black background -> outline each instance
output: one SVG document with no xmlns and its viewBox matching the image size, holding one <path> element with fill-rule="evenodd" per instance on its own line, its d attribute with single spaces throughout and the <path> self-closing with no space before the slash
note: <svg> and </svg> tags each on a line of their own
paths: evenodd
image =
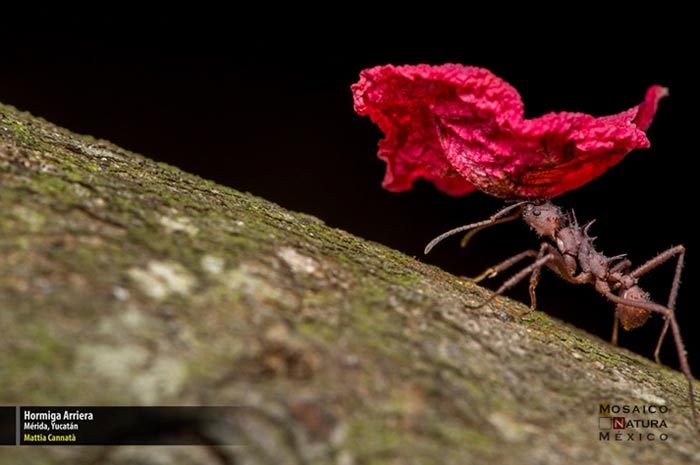
<svg viewBox="0 0 700 465">
<path fill-rule="evenodd" d="M 424 5 L 421 11 L 379 16 L 372 6 L 358 4 L 333 12 L 318 10 L 281 11 L 270 5 L 257 14 L 235 11 L 91 11 L 41 10 L 6 16 L 0 72 L 0 100 L 77 132 L 95 136 L 226 185 L 262 196 L 290 209 L 316 215 L 330 225 L 396 248 L 459 275 L 471 275 L 515 253 L 538 245 L 538 239 L 519 221 L 481 233 L 467 250 L 460 250 L 457 238 L 443 243 L 427 258 L 421 254 L 426 242 L 446 229 L 485 218 L 504 204 L 480 192 L 454 199 L 419 181 L 410 193 L 392 194 L 380 188 L 385 164 L 376 158 L 376 145 L 382 134 L 368 119 L 354 114 L 349 87 L 363 68 L 385 63 L 404 64 L 454 62 L 486 67 L 520 91 L 530 118 L 551 111 L 580 111 L 598 115 L 617 113 L 641 102 L 648 86 L 657 83 L 670 87 L 671 96 L 663 101 L 648 135 L 653 148 L 632 152 L 624 161 L 587 185 L 555 199 L 562 208 L 574 208 L 580 222 L 597 217 L 593 230 L 597 246 L 608 255 L 627 253 L 636 264 L 675 244 L 686 244 L 688 252 L 678 306 L 678 316 L 689 351 L 694 374 L 700 375 L 700 344 L 695 334 L 698 318 L 695 289 L 700 288 L 700 242 L 695 225 L 697 172 L 691 162 L 698 155 L 695 111 L 699 99 L 690 60 L 692 28 L 684 22 L 688 12 L 664 10 L 612 18 L 609 11 L 590 8 L 553 19 L 548 12 L 502 10 L 489 12 L 443 10 L 439 5 Z M 608 339 L 611 331 L 613 306 L 589 287 L 573 287 L 546 273 L 538 289 L 539 308 Z M 661 323 L 657 316 L 650 325 L 621 336 L 621 343 L 650 357 Z M 646 276 L 641 284 L 664 304 L 673 274 L 671 264 Z M 674 349 L 668 340 L 662 358 L 675 367 Z M 526 284 L 509 294 L 527 303 Z"/>
</svg>

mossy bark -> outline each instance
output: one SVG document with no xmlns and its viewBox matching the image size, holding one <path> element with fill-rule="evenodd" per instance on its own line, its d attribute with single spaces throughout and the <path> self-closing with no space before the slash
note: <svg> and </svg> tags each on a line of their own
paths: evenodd
<svg viewBox="0 0 700 465">
<path fill-rule="evenodd" d="M 224 419 L 211 439 L 235 433 L 244 447 L 7 447 L 0 449 L 0 463 L 101 463 L 390 464 L 697 463 L 700 459 L 698 435 L 691 425 L 686 381 L 679 373 L 655 364 L 504 297 L 477 311 L 464 308 L 489 292 L 398 252 L 325 225 L 319 220 L 149 160 L 101 140 L 79 136 L 7 106 L 0 106 L 0 403 L 10 405 L 246 405 L 242 418 Z M 600 440 L 599 403 L 640 405 L 661 404 L 670 410 L 664 415 L 626 415 L 630 418 L 662 418 L 668 427 L 624 430 L 622 441 Z"/>
</svg>

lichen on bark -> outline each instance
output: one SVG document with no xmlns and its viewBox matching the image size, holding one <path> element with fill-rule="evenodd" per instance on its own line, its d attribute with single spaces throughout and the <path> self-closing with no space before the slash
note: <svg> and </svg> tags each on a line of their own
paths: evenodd
<svg viewBox="0 0 700 465">
<path fill-rule="evenodd" d="M 658 365 L 508 299 L 500 298 L 479 311 L 464 308 L 489 292 L 384 246 L 323 225 L 322 221 L 152 161 L 101 140 L 80 136 L 7 106 L 0 106 L 0 332 L 0 371 L 3 383 L 0 400 L 4 405 L 243 405 L 248 414 L 225 421 L 212 435 L 238 434 L 245 446 L 168 448 L 109 447 L 1 448 L 0 463 L 272 463 L 350 464 L 473 463 L 692 463 L 700 460 L 698 435 L 692 428 L 685 380 L 679 373 Z M 601 401 L 622 404 L 663 404 L 669 408 L 666 430 L 634 430 L 634 434 L 667 433 L 669 440 L 601 441 L 598 406 Z"/>
</svg>

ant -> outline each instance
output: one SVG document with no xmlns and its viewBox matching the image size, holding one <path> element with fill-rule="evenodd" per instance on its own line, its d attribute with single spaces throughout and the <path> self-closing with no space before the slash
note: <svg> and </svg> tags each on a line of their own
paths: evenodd
<svg viewBox="0 0 700 465">
<path fill-rule="evenodd" d="M 437 244 L 448 237 L 468 230 L 462 241 L 463 248 L 474 234 L 487 227 L 513 220 L 520 217 L 540 236 L 551 240 L 542 242 L 539 250 L 527 250 L 511 257 L 485 271 L 472 281 L 478 282 L 486 278 L 492 278 L 526 258 L 534 258 L 533 262 L 507 280 L 485 300 L 477 305 L 467 305 L 468 308 L 481 308 L 530 275 L 529 292 L 531 300 L 531 312 L 536 306 L 535 289 L 539 281 L 542 268 L 546 267 L 567 281 L 574 284 L 592 284 L 598 292 L 615 304 L 615 310 L 612 344 L 617 346 L 618 325 L 629 331 L 643 325 L 652 312 L 661 314 L 664 318 L 664 324 L 654 352 L 655 361 L 660 364 L 659 354 L 662 343 L 670 326 L 682 371 L 688 382 L 693 423 L 697 429 L 698 422 L 693 391 L 692 377 L 674 310 L 680 283 L 680 277 L 684 261 L 685 249 L 682 245 L 671 247 L 637 268 L 632 268 L 632 264 L 625 254 L 608 258 L 593 247 L 594 237 L 589 236 L 589 229 L 595 219 L 580 227 L 573 213 L 567 214 L 548 200 L 533 201 L 525 200 L 504 208 L 486 220 L 459 227 L 442 234 L 431 241 L 425 248 L 426 255 Z M 648 294 L 637 284 L 638 278 L 674 257 L 678 259 L 667 305 L 663 306 L 653 302 Z"/>
</svg>

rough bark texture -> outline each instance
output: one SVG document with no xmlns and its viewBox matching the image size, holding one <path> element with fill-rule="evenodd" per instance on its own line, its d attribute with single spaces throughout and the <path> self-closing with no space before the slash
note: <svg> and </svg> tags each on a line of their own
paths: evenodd
<svg viewBox="0 0 700 465">
<path fill-rule="evenodd" d="M 700 459 L 698 435 L 692 428 L 685 379 L 678 373 L 618 348 L 538 312 L 527 314 L 525 305 L 503 298 L 478 311 L 464 308 L 489 292 L 386 247 L 328 227 L 319 220 L 146 159 L 107 142 L 77 135 L 7 106 L 0 106 L 0 403 L 7 405 L 245 405 L 247 413 L 223 421 L 210 437 L 238 435 L 244 447 L 1 447 L 0 463 L 95 463 L 392 464 L 697 463 Z M 627 430 L 623 433 L 668 433 L 668 440 L 600 441 L 598 403 L 663 404 L 671 410 L 665 416 L 626 415 L 631 418 L 664 418 L 668 428 Z"/>
</svg>

